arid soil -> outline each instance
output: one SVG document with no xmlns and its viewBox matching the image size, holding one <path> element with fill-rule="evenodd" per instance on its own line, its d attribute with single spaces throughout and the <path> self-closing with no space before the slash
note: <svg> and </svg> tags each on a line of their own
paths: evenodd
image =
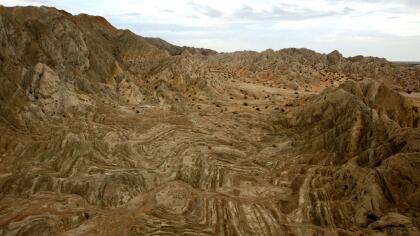
<svg viewBox="0 0 420 236">
<path fill-rule="evenodd" d="M 358 235 L 419 235 L 420 221 L 420 67 L 399 65 L 379 58 L 361 56 L 346 58 L 336 51 L 324 55 L 307 49 L 285 49 L 279 51 L 220 53 L 211 50 L 175 46 L 157 38 L 144 38 L 129 31 L 116 29 L 103 18 L 81 14 L 76 16 L 53 8 L 18 7 L 12 8 L 0 7 L 0 235 Z"/>
</svg>

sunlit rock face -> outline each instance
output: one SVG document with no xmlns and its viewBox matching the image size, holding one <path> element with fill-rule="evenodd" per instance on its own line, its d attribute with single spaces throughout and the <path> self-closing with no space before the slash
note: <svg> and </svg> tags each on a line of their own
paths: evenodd
<svg viewBox="0 0 420 236">
<path fill-rule="evenodd" d="M 52 7 L 0 8 L 0 235 L 418 235 L 420 224 L 420 156 L 419 101 L 418 68 L 395 65 L 383 59 L 364 57 L 345 58 L 337 51 L 324 55 L 305 49 L 285 49 L 280 51 L 217 53 L 211 50 L 175 46 L 159 39 L 143 38 L 128 31 L 117 30 L 102 17 L 83 15 L 74 16 Z"/>
</svg>

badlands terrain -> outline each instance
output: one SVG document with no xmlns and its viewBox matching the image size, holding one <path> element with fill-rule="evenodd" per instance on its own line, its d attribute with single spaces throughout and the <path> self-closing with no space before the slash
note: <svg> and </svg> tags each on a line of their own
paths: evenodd
<svg viewBox="0 0 420 236">
<path fill-rule="evenodd" d="M 279 51 L 220 53 L 211 50 L 175 46 L 157 38 L 144 38 L 129 31 L 116 29 L 102 17 L 81 14 L 74 16 L 64 11 L 46 7 L 0 7 L 0 235 L 327 235 L 420 235 L 420 65 L 388 62 L 384 59 L 360 56 L 345 58 L 338 51 L 322 54 L 306 49 L 285 49 Z"/>
</svg>

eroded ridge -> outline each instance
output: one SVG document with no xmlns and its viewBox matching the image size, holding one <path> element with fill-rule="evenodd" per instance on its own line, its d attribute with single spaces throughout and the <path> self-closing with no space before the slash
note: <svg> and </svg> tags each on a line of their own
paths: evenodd
<svg viewBox="0 0 420 236">
<path fill-rule="evenodd" d="M 336 51 L 326 55 L 303 49 L 287 49 L 278 51 L 219 53 L 210 50 L 174 46 L 159 39 L 143 38 L 128 31 L 116 29 L 103 18 L 85 15 L 73 16 L 63 11 L 45 7 L 0 8 L 0 235 L 379 235 L 418 235 L 420 223 L 420 153 L 419 106 L 417 102 L 416 67 L 399 67 L 382 59 L 366 57 L 345 58 Z M 401 81 L 400 74 L 409 75 L 407 80 Z"/>
</svg>

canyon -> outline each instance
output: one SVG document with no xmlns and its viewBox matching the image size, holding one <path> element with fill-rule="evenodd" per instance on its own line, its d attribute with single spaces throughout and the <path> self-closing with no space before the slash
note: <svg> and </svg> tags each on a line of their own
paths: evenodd
<svg viewBox="0 0 420 236">
<path fill-rule="evenodd" d="M 117 29 L 101 16 L 75 15 L 50 7 L 0 7 L 0 235 L 420 235 L 420 66 L 395 63 L 376 57 L 345 57 L 337 51 L 325 54 L 306 49 L 289 48 L 277 51 L 220 53 L 209 49 L 176 46 L 158 38 L 141 37 L 128 30 Z"/>
</svg>

